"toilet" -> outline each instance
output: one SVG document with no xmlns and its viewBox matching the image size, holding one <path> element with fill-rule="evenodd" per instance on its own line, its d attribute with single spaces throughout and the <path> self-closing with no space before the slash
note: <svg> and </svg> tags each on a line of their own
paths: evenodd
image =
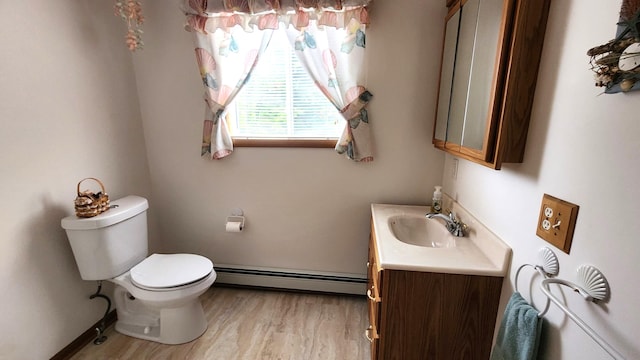
<svg viewBox="0 0 640 360">
<path fill-rule="evenodd" d="M 148 254 L 147 219 L 148 200 L 138 196 L 129 196 L 113 201 L 109 210 L 91 218 L 67 217 L 60 221 L 67 234 L 82 280 L 106 280 L 115 284 L 114 299 L 118 319 L 115 326 L 116 331 L 126 335 L 165 344 L 179 344 L 189 342 L 201 336 L 207 330 L 207 323 L 199 297 L 214 283 L 216 276 L 212 261 L 205 257 L 194 254 Z"/>
</svg>

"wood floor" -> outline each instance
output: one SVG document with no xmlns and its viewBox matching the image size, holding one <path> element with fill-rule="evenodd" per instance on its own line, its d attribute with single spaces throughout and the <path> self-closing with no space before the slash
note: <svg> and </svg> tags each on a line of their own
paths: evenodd
<svg viewBox="0 0 640 360">
<path fill-rule="evenodd" d="M 169 346 L 126 336 L 118 333 L 111 326 L 106 333 L 108 340 L 101 345 L 89 344 L 71 358 L 75 360 L 90 359 L 158 359 L 263 360 L 366 360 L 370 359 L 369 341 L 363 336 L 368 324 L 367 302 L 365 297 L 297 293 L 221 287 L 214 287 L 200 297 L 208 320 L 208 329 L 201 337 L 187 344 Z"/>
</svg>

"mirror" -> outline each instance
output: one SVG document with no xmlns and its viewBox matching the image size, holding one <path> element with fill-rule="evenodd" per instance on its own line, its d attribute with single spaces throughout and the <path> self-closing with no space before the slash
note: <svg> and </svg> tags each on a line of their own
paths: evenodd
<svg viewBox="0 0 640 360">
<path fill-rule="evenodd" d="M 451 9 L 454 13 L 449 16 L 446 25 L 438 104 L 434 134 L 434 143 L 438 140 L 446 141 L 444 147 L 450 148 L 456 145 L 477 151 L 486 151 L 487 141 L 492 114 L 489 107 L 493 103 L 495 84 L 496 64 L 504 4 L 503 0 L 468 0 L 461 6 L 456 6 Z"/>
<path fill-rule="evenodd" d="M 503 0 L 476 0 L 479 4 L 477 13 L 476 36 L 476 44 L 473 50 L 473 61 L 472 70 L 469 77 L 469 87 L 465 123 L 461 146 L 478 150 L 482 150 L 487 128 L 487 124 L 491 121 L 489 109 L 495 86 L 495 71 L 500 33 L 500 28 L 503 4 Z"/>
<path fill-rule="evenodd" d="M 476 25 L 477 21 L 479 0 L 468 0 L 460 10 L 461 14 L 460 25 L 458 33 L 458 38 L 453 80 L 453 85 L 447 130 L 447 142 L 451 142 L 458 145 L 462 144 L 462 140 L 466 115 L 469 84 L 472 68 L 474 50 L 476 39 Z"/>
<path fill-rule="evenodd" d="M 457 38 L 460 16 L 459 6 L 457 11 L 447 18 L 445 33 L 445 37 L 443 53 L 439 94 L 436 117 L 436 123 L 434 133 L 434 138 L 442 141 L 446 140 L 447 125 L 449 114 L 450 102 L 453 79 Z"/>
</svg>

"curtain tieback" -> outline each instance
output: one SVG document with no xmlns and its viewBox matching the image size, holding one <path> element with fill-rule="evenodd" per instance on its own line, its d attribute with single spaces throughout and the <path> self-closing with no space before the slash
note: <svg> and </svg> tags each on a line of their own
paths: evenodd
<svg viewBox="0 0 640 360">
<path fill-rule="evenodd" d="M 213 119 L 210 119 L 215 123 L 213 124 L 217 124 L 219 120 L 222 116 L 226 110 L 226 107 L 212 100 L 207 96 L 205 95 L 204 99 L 207 105 L 211 111 L 213 115 Z"/>
<path fill-rule="evenodd" d="M 358 98 L 353 101 L 340 110 L 340 112 L 344 119 L 349 122 L 351 128 L 355 128 L 359 125 L 360 121 L 368 123 L 368 118 L 366 110 L 364 108 L 370 101 L 373 96 L 368 90 L 364 90 L 358 97 Z"/>
</svg>

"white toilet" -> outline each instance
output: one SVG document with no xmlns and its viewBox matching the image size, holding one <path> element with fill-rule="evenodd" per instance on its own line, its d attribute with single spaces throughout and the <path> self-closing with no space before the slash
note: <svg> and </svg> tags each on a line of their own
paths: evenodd
<svg viewBox="0 0 640 360">
<path fill-rule="evenodd" d="M 193 254 L 152 254 L 148 258 L 147 217 L 148 201 L 140 196 L 128 196 L 111 202 L 111 209 L 97 216 L 89 218 L 67 217 L 61 220 L 61 224 L 68 236 L 82 279 L 87 280 L 108 280 L 115 284 L 114 296 L 118 319 L 115 327 L 118 332 L 131 336 L 166 344 L 179 344 L 191 341 L 202 335 L 207 328 L 207 323 L 199 297 L 212 285 L 216 278 L 212 263 L 208 258 Z"/>
</svg>

